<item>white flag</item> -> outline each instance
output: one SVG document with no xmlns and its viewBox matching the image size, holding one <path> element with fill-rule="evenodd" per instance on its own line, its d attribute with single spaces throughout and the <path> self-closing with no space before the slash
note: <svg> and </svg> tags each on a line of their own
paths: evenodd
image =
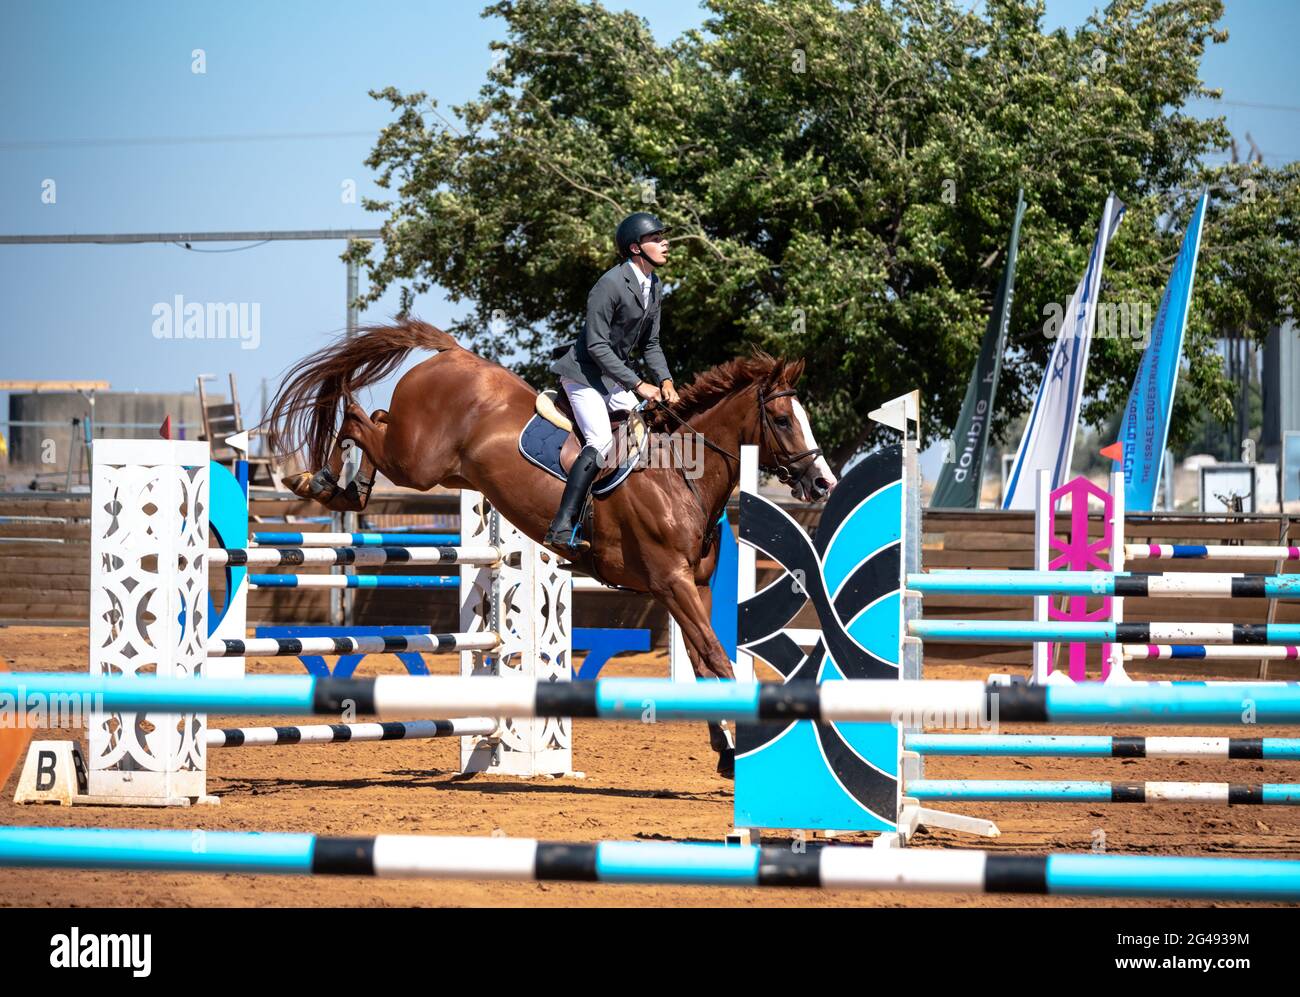
<svg viewBox="0 0 1300 997">
<path fill-rule="evenodd" d="M 1061 487 L 1069 476 L 1091 342 L 1096 320 L 1098 295 L 1106 250 L 1124 214 L 1125 207 L 1113 193 L 1107 198 L 1101 222 L 1085 273 L 1069 302 L 1019 447 L 1003 501 L 1003 509 L 1033 509 L 1035 504 L 1035 481 L 1039 470 L 1051 471 L 1053 488 Z"/>
</svg>

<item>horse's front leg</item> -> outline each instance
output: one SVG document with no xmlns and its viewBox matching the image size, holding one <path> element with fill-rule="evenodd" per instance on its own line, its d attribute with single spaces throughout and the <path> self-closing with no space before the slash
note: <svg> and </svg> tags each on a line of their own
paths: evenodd
<svg viewBox="0 0 1300 997">
<path fill-rule="evenodd" d="M 697 679 L 735 680 L 731 661 L 711 628 L 711 594 L 707 586 L 697 586 L 689 572 L 683 572 L 653 590 L 652 594 L 666 608 L 678 625 Z M 734 777 L 735 749 L 731 733 L 723 721 L 710 721 L 708 725 L 711 748 L 718 754 L 717 772 L 725 777 Z"/>
</svg>

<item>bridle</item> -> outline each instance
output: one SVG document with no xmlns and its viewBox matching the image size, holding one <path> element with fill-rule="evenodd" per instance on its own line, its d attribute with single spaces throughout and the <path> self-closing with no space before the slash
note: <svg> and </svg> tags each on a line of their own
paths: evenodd
<svg viewBox="0 0 1300 997">
<path fill-rule="evenodd" d="M 797 453 L 792 453 L 779 444 L 777 433 L 766 407 L 769 402 L 784 397 L 797 397 L 797 392 L 793 387 L 767 394 L 760 390 L 755 393 L 758 401 L 760 451 L 765 447 L 775 463 L 759 464 L 761 472 L 775 475 L 781 482 L 786 483 L 801 477 L 823 452 L 821 448 L 813 448 Z M 659 410 L 680 426 L 688 430 L 703 442 L 705 446 L 740 465 L 739 455 L 715 444 L 686 421 L 678 416 L 666 405 L 660 404 Z M 801 462 L 807 462 L 802 468 L 798 467 Z"/>
<path fill-rule="evenodd" d="M 792 453 L 778 445 L 776 430 L 771 424 L 771 417 L 767 409 L 767 402 L 783 397 L 797 397 L 797 390 L 790 388 L 767 395 L 759 391 L 758 400 L 760 423 L 760 450 L 765 441 L 770 455 L 777 463 L 770 465 L 759 465 L 762 471 L 776 475 L 781 482 L 786 483 L 801 477 L 823 452 L 821 448 L 812 448 L 799 453 Z M 801 469 L 795 466 L 805 461 L 809 462 Z"/>
</svg>

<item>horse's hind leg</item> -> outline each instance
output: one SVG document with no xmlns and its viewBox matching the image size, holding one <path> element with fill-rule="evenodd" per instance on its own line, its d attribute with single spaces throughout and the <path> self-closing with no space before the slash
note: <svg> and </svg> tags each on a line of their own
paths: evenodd
<svg viewBox="0 0 1300 997">
<path fill-rule="evenodd" d="M 349 402 L 326 466 L 313 473 L 304 472 L 285 479 L 286 484 L 296 495 L 316 501 L 332 510 L 346 512 L 360 512 L 366 507 L 379 465 L 375 457 L 382 459 L 387 413 L 379 409 L 369 417 L 354 402 Z M 354 448 L 360 451 L 360 460 L 353 473 L 345 475 L 345 466 Z"/>
</svg>

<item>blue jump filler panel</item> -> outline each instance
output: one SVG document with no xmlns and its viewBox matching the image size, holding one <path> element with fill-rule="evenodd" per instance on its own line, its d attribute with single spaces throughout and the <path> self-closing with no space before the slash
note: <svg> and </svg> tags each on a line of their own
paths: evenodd
<svg viewBox="0 0 1300 997">
<path fill-rule="evenodd" d="M 741 493 L 740 538 L 782 566 L 786 573 L 739 606 L 738 637 L 741 646 L 779 671 L 787 683 L 810 683 L 854 679 L 901 679 L 903 527 L 908 511 L 903 472 L 903 447 L 895 445 L 876 453 L 853 467 L 831 493 L 814 540 L 777 505 L 749 491 Z M 735 822 L 739 827 L 895 831 L 900 804 L 900 728 L 892 724 L 799 722 L 738 725 Z M 784 630 L 808 601 L 814 605 L 821 625 L 821 636 L 811 650 L 800 647 Z"/>
<path fill-rule="evenodd" d="M 216 461 L 209 461 L 209 524 L 217 546 L 231 548 L 247 548 L 248 526 L 248 464 L 242 460 L 235 463 L 237 474 Z M 219 610 L 214 606 L 210 593 L 208 597 L 208 635 L 214 634 L 230 607 L 233 596 L 246 582 L 248 570 L 241 566 L 228 566 L 224 569 L 226 593 L 224 602 Z"/>
</svg>

